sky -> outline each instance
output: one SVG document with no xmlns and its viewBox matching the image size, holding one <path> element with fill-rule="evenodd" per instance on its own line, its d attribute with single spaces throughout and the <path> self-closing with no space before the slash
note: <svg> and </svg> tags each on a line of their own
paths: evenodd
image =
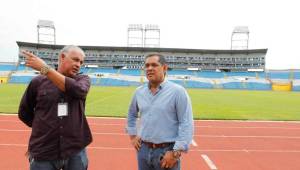
<svg viewBox="0 0 300 170">
<path fill-rule="evenodd" d="M 37 23 L 39 19 L 53 21 L 56 29 L 56 43 L 65 45 L 69 44 L 80 45 L 105 46 L 127 46 L 127 29 L 129 24 L 154 24 L 159 25 L 160 31 L 160 46 L 168 48 L 213 49 L 230 49 L 232 30 L 237 26 L 248 26 L 250 32 L 249 37 L 249 49 L 257 49 L 268 48 L 266 59 L 266 69 L 300 69 L 300 55 L 299 51 L 300 31 L 300 12 L 297 0 L 189 0 L 89 0 L 6 0 L 1 2 L 0 11 L 0 61 L 5 61 L 16 62 L 18 58 L 18 49 L 16 41 L 37 42 Z"/>
</svg>

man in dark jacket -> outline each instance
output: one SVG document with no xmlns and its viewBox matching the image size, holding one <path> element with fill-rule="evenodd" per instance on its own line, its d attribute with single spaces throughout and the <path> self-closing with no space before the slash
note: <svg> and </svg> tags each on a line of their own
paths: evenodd
<svg viewBox="0 0 300 170">
<path fill-rule="evenodd" d="M 78 74 L 85 57 L 83 50 L 76 46 L 66 46 L 61 51 L 59 55 L 59 60 L 58 69 L 56 70 L 47 65 L 42 59 L 27 51 L 21 51 L 26 58 L 26 66 L 30 67 L 35 70 L 40 71 L 41 75 L 37 76 L 31 81 L 26 90 L 20 103 L 18 115 L 20 119 L 28 126 L 32 128 L 28 149 L 30 164 L 30 170 L 54 170 L 58 169 L 69 170 L 82 170 L 87 169 L 88 163 L 86 151 L 86 146 L 92 142 L 92 136 L 85 114 L 85 102 L 90 86 L 90 80 L 88 76 Z"/>
</svg>

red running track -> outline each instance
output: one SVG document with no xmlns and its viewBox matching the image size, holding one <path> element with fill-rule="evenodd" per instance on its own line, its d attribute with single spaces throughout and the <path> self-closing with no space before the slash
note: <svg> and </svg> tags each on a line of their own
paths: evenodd
<svg viewBox="0 0 300 170">
<path fill-rule="evenodd" d="M 261 122 L 239 121 L 195 121 L 195 129 L 194 142 L 188 154 L 184 154 L 182 158 L 182 169 L 185 170 L 285 170 L 300 170 L 300 165 L 299 161 L 300 155 L 300 122 Z M 137 169 L 137 163 L 134 149 L 130 145 L 128 137 L 125 133 L 125 129 L 126 119 L 100 118 L 89 118 L 88 120 L 93 133 L 94 141 L 88 148 L 89 166 L 89 170 L 133 170 Z M 0 115 L 0 161 L 0 170 L 21 170 L 28 169 L 28 162 L 25 154 L 30 133 L 31 130 L 24 125 L 18 119 L 16 115 Z"/>
</svg>

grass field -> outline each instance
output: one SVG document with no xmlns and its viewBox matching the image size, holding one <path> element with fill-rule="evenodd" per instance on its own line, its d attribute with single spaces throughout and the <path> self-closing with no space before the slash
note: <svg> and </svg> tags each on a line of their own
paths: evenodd
<svg viewBox="0 0 300 170">
<path fill-rule="evenodd" d="M 209 89 L 188 89 L 192 101 L 194 116 L 197 119 L 228 119 L 251 120 L 300 120 L 300 92 L 284 92 L 262 91 L 221 90 Z M 126 117 L 128 106 L 134 91 L 136 87 L 104 87 L 92 86 L 87 99 L 86 114 L 96 116 L 103 116 Z M 7 84 L 0 84 L 0 112 L 7 113 L 16 113 L 18 109 L 18 104 L 27 85 Z"/>
</svg>

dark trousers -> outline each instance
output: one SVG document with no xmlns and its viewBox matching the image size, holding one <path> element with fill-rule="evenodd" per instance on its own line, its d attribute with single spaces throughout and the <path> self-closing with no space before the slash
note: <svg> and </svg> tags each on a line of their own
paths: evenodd
<svg viewBox="0 0 300 170">
<path fill-rule="evenodd" d="M 56 160 L 48 161 L 39 161 L 33 159 L 35 158 L 29 158 L 30 164 L 30 170 L 87 170 L 88 165 L 88 161 L 86 151 L 84 148 L 83 150 L 76 154 L 72 156 L 67 159 Z"/>
</svg>

